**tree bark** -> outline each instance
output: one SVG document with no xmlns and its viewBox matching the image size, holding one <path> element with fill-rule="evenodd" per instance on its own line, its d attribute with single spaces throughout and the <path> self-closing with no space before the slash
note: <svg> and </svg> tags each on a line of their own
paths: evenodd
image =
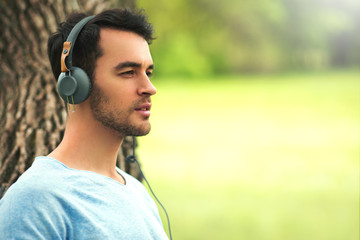
<svg viewBox="0 0 360 240">
<path fill-rule="evenodd" d="M 75 11 L 95 14 L 107 8 L 119 6 L 135 7 L 135 0 L 128 0 L 112 2 L 104 0 L 0 0 L 0 97 L 0 198 L 4 194 L 10 185 L 14 183 L 25 170 L 31 166 L 35 156 L 46 155 L 56 147 L 63 136 L 66 118 L 66 113 L 64 105 L 58 96 L 56 88 L 56 82 L 53 76 L 47 55 L 47 40 L 51 33 L 55 32 L 58 25 L 65 20 L 69 13 Z M 141 178 L 137 166 L 125 163 L 125 156 L 132 153 L 132 143 L 131 138 L 126 138 L 118 155 L 118 166 L 139 179 Z"/>
</svg>

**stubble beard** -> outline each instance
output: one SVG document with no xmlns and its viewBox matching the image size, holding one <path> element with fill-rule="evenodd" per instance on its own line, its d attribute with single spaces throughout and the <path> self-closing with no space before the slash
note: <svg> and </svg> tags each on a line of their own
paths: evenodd
<svg viewBox="0 0 360 240">
<path fill-rule="evenodd" d="M 140 126 L 136 126 L 130 122 L 129 118 L 130 114 L 135 110 L 136 104 L 127 111 L 117 109 L 111 106 L 108 97 L 103 93 L 101 89 L 94 84 L 92 90 L 91 94 L 89 98 L 90 105 L 93 115 L 98 122 L 110 130 L 114 133 L 121 137 L 130 136 L 143 136 L 149 133 L 150 129 L 150 123 L 145 123 Z"/>
</svg>

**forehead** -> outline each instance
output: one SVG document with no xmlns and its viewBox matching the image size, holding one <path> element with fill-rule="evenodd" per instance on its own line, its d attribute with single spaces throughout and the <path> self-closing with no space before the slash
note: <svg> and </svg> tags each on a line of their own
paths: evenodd
<svg viewBox="0 0 360 240">
<path fill-rule="evenodd" d="M 125 61 L 144 62 L 152 62 L 149 46 L 146 40 L 139 35 L 135 33 L 131 32 L 106 28 L 100 29 L 100 36 L 99 45 L 103 51 L 103 54 L 101 58 L 104 57 L 116 61 Z"/>
</svg>

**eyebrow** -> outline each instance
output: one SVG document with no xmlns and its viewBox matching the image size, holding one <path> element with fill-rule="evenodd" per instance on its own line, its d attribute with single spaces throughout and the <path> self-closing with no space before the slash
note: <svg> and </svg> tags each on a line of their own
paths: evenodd
<svg viewBox="0 0 360 240">
<path fill-rule="evenodd" d="M 135 62 L 125 61 L 127 62 L 122 62 L 115 66 L 114 69 L 117 71 L 119 71 L 125 68 L 132 67 L 136 68 L 140 68 L 142 64 Z M 152 64 L 148 66 L 147 69 L 154 69 L 154 64 Z"/>
</svg>

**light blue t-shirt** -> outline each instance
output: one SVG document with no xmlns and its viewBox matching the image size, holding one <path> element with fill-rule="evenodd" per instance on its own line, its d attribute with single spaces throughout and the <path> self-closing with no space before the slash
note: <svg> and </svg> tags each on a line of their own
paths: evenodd
<svg viewBox="0 0 360 240">
<path fill-rule="evenodd" d="M 108 177 L 89 171 L 71 169 L 55 159 L 47 157 L 37 157 L 32 165 L 9 189 L 5 195 L 0 201 L 0 239 L 5 240 L 12 239 L 47 240 L 60 239 L 83 240 L 144 239 L 168 239 L 162 225 L 156 205 L 143 185 L 136 179 L 117 168 L 118 172 L 124 177 L 126 184 L 124 185 Z"/>
</svg>

